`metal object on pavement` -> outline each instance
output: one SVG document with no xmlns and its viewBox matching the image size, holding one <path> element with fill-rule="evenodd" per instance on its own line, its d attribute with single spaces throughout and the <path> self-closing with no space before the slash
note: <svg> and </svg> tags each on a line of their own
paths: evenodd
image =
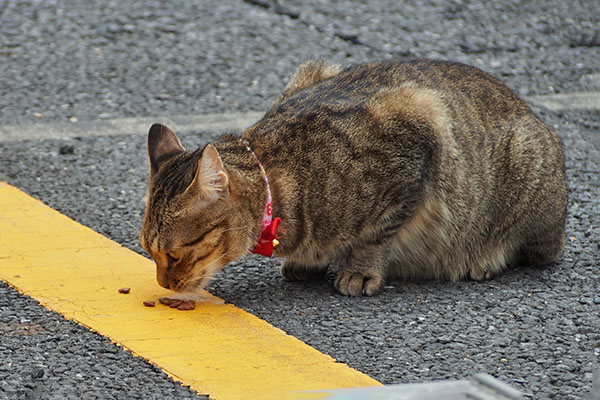
<svg viewBox="0 0 600 400">
<path fill-rule="evenodd" d="M 332 396 L 325 399 L 329 400 L 437 400 L 441 399 L 448 400 L 518 400 L 523 399 L 523 394 L 509 385 L 485 373 L 479 373 L 467 380 L 450 380 L 411 384 L 390 385 L 383 387 L 352 389 L 346 389 L 335 391 Z"/>
</svg>

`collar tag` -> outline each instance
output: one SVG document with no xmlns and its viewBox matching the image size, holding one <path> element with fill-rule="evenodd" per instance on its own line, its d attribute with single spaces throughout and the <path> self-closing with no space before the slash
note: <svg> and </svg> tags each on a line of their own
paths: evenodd
<svg viewBox="0 0 600 400">
<path fill-rule="evenodd" d="M 272 257 L 273 253 L 273 250 L 279 243 L 277 239 L 277 229 L 281 222 L 281 218 L 277 217 L 273 218 L 271 222 L 263 228 L 257 244 L 255 248 L 251 252 L 254 254 L 259 254 L 268 257 Z"/>
</svg>

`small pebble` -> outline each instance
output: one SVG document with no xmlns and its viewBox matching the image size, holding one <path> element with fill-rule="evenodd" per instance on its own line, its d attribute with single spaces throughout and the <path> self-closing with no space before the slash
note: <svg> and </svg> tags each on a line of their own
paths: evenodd
<svg viewBox="0 0 600 400">
<path fill-rule="evenodd" d="M 45 373 L 44 369 L 42 368 L 36 367 L 38 368 L 34 368 L 31 373 L 32 378 L 38 379 L 43 377 Z"/>
<path fill-rule="evenodd" d="M 147 300 L 143 302 L 144 306 L 149 307 L 153 307 L 155 306 L 155 302 L 151 300 Z"/>
<path fill-rule="evenodd" d="M 74 154 L 74 146 L 69 144 L 65 144 L 65 145 L 60 146 L 59 150 L 59 154 L 61 155 Z"/>
<path fill-rule="evenodd" d="M 128 294 L 129 293 L 131 289 L 128 287 L 123 287 L 118 290 L 120 294 L 121 293 L 124 294 Z"/>
</svg>

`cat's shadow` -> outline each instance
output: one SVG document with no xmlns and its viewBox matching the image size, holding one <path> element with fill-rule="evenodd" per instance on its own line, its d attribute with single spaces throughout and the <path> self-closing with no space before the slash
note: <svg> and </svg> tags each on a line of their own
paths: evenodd
<svg viewBox="0 0 600 400">
<path fill-rule="evenodd" d="M 266 259 L 253 256 L 231 264 L 217 274 L 208 287 L 208 291 L 226 301 L 249 311 L 261 314 L 284 309 L 317 307 L 324 311 L 334 305 L 351 307 L 367 301 L 371 304 L 407 301 L 425 295 L 430 296 L 432 301 L 450 299 L 461 300 L 468 299 L 473 300 L 484 299 L 488 293 L 519 290 L 524 291 L 537 291 L 549 281 L 554 273 L 561 265 L 543 267 L 515 266 L 489 280 L 481 282 L 466 280 L 454 282 L 423 280 L 388 280 L 382 293 L 373 297 L 344 297 L 335 290 L 334 285 L 336 270 L 330 267 L 323 280 L 302 282 L 292 282 L 284 280 L 279 271 L 282 262 L 276 259 Z"/>
</svg>

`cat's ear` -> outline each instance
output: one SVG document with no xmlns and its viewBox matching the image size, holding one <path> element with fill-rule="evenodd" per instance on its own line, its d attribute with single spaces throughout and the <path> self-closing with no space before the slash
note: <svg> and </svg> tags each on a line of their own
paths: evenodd
<svg viewBox="0 0 600 400">
<path fill-rule="evenodd" d="M 166 126 L 159 124 L 153 124 L 149 131 L 148 138 L 148 152 L 151 171 L 155 172 L 158 171 L 162 163 L 173 156 L 185 150 L 175 133 Z"/>
<path fill-rule="evenodd" d="M 192 182 L 186 190 L 186 194 L 191 196 L 202 204 L 206 204 L 216 200 L 228 189 L 228 177 L 226 173 L 221 159 L 217 150 L 212 144 L 208 144 L 203 151 L 201 157 L 198 161 L 194 178 Z"/>
</svg>

